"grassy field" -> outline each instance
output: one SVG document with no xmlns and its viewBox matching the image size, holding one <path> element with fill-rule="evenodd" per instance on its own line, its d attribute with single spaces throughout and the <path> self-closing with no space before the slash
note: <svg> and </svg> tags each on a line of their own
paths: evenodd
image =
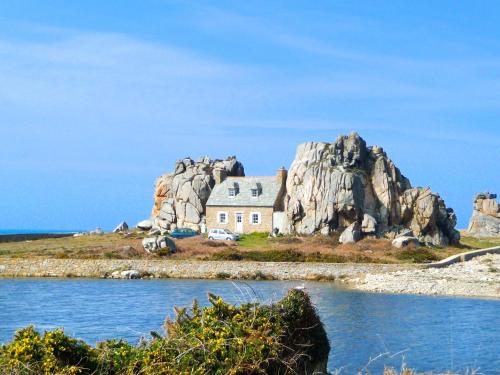
<svg viewBox="0 0 500 375">
<path fill-rule="evenodd" d="M 210 241 L 203 236 L 199 236 L 175 241 L 178 251 L 174 254 L 167 257 L 171 259 L 227 260 L 312 262 L 321 262 L 396 263 L 417 263 L 435 261 L 463 251 L 500 245 L 500 239 L 489 239 L 481 240 L 469 237 L 463 237 L 460 246 L 443 248 L 408 248 L 404 250 L 393 248 L 390 241 L 385 239 L 366 238 L 355 244 L 339 245 L 338 235 L 326 236 L 288 236 L 271 238 L 265 233 L 255 233 L 242 236 L 239 242 L 221 241 Z M 141 241 L 146 234 L 133 230 L 130 235 L 114 234 L 107 234 L 100 236 L 90 236 L 44 239 L 29 241 L 0 243 L 0 257 L 79 259 L 106 259 L 159 258 L 158 255 L 149 254 L 143 249 Z"/>
<path fill-rule="evenodd" d="M 500 246 L 500 239 L 498 238 L 495 239 L 493 238 L 480 239 L 472 237 L 462 236 L 461 240 L 461 244 L 462 244 L 473 249 L 489 248 L 490 247 Z"/>
</svg>

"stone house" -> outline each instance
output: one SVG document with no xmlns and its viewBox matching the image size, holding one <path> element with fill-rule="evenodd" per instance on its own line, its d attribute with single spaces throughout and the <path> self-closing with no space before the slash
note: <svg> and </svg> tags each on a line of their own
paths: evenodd
<svg viewBox="0 0 500 375">
<path fill-rule="evenodd" d="M 222 170 L 214 170 L 215 185 L 206 204 L 206 225 L 208 229 L 219 228 L 228 229 L 236 233 L 271 232 L 275 227 L 281 232 L 287 232 L 286 215 L 284 211 L 284 198 L 286 190 L 286 184 L 287 172 L 284 168 L 280 168 L 275 176 L 253 177 L 226 177 Z"/>
</svg>

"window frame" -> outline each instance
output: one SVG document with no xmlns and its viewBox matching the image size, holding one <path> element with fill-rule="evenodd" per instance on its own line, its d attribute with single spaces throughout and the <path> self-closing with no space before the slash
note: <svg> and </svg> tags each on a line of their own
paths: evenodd
<svg viewBox="0 0 500 375">
<path fill-rule="evenodd" d="M 262 216 L 261 212 L 250 212 L 249 219 L 251 225 L 258 225 L 262 224 Z M 254 223 L 253 216 L 256 215 L 257 215 L 257 221 L 258 222 Z"/>
<path fill-rule="evenodd" d="M 228 212 L 226 211 L 218 211 L 217 214 L 217 223 L 220 224 L 227 224 L 229 223 L 229 219 Z M 223 215 L 225 216 L 225 220 L 223 221 L 221 221 L 221 215 Z"/>
</svg>

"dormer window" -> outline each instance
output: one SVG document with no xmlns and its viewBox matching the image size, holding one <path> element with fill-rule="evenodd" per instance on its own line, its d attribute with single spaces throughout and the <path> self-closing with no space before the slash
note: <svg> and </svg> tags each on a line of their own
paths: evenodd
<svg viewBox="0 0 500 375">
<path fill-rule="evenodd" d="M 234 197 L 238 194 L 239 188 L 239 187 L 238 183 L 235 182 L 228 187 L 228 191 L 229 197 Z"/>
<path fill-rule="evenodd" d="M 262 190 L 261 185 L 260 183 L 254 183 L 250 188 L 251 192 L 251 196 L 255 198 L 256 197 L 258 197 L 261 193 Z"/>
</svg>

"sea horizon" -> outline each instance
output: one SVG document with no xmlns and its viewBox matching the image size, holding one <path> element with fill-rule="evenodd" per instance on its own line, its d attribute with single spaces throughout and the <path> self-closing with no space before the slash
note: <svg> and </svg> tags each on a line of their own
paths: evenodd
<svg viewBox="0 0 500 375">
<path fill-rule="evenodd" d="M 27 234 L 49 234 L 68 233 L 81 232 L 84 230 L 79 230 L 57 229 L 0 229 L 0 235 L 6 235 Z"/>
</svg>

